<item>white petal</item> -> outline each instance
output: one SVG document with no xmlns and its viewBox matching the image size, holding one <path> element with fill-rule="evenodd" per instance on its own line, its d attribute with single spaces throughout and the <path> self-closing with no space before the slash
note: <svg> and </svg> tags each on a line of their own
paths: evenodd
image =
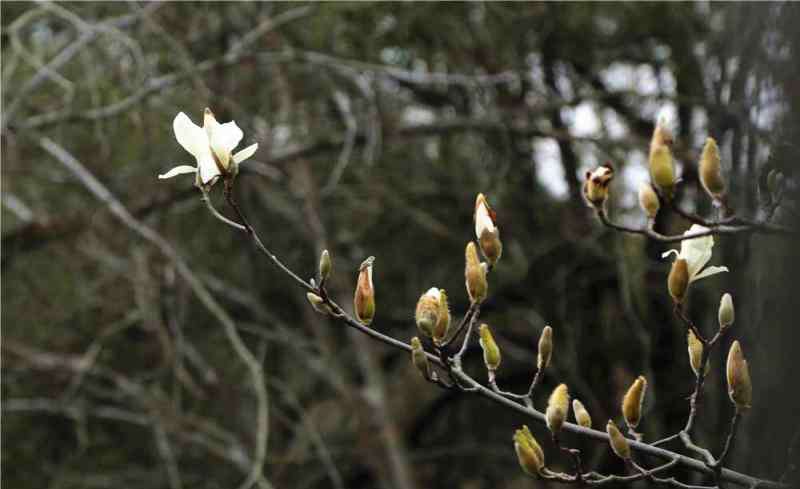
<svg viewBox="0 0 800 489">
<path fill-rule="evenodd" d="M 196 173 L 197 169 L 196 167 L 185 165 L 181 165 L 171 169 L 167 173 L 158 175 L 158 179 L 167 179 L 182 174 L 192 173 Z"/>
<path fill-rule="evenodd" d="M 206 152 L 209 145 L 208 138 L 204 130 L 192 122 L 185 113 L 181 112 L 175 118 L 173 124 L 174 133 L 177 140 L 185 150 L 197 158 L 199 154 Z"/>
<path fill-rule="evenodd" d="M 669 256 L 670 255 L 674 254 L 676 258 L 680 257 L 679 251 L 675 249 L 671 249 L 661 254 L 662 258 L 665 258 Z"/>
<path fill-rule="evenodd" d="M 211 125 L 211 129 L 210 144 L 214 152 L 219 155 L 229 155 L 239 143 L 243 137 L 243 133 L 233 120 L 232 121 L 222 124 Z"/>
<path fill-rule="evenodd" d="M 727 267 L 723 266 L 710 266 L 699 273 L 690 280 L 695 281 L 704 278 L 720 273 L 729 271 Z"/>
<path fill-rule="evenodd" d="M 711 259 L 714 242 L 713 236 L 709 235 L 708 236 L 689 239 L 682 241 L 680 254 L 682 258 L 686 259 L 690 278 L 695 276 L 708 262 Z M 708 230 L 708 228 L 696 224 L 691 226 L 689 230 L 684 233 L 685 236 L 700 233 Z"/>
<path fill-rule="evenodd" d="M 475 228 L 476 236 L 479 240 L 484 230 L 488 230 L 490 233 L 494 233 L 495 228 L 494 224 L 490 216 L 487 207 L 482 201 L 476 209 L 475 222 Z"/>
<path fill-rule="evenodd" d="M 198 158 L 198 166 L 200 178 L 203 184 L 208 184 L 213 179 L 221 174 L 216 163 L 211 155 L 210 151 L 207 151 L 207 155 L 202 158 Z"/>
<path fill-rule="evenodd" d="M 439 300 L 440 296 L 441 296 L 440 289 L 436 288 L 437 287 L 432 287 L 427 291 L 425 295 L 428 296 L 435 298 L 437 300 Z"/>
<path fill-rule="evenodd" d="M 258 144 L 256 143 L 245 148 L 233 155 L 233 161 L 238 164 L 245 160 L 249 158 L 256 152 L 258 148 Z"/>
</svg>

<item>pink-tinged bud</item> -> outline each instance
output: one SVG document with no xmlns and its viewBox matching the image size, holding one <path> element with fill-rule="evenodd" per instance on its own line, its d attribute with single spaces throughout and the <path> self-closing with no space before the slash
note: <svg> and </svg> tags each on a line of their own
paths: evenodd
<svg viewBox="0 0 800 489">
<path fill-rule="evenodd" d="M 354 309 L 357 319 L 367 326 L 371 323 L 375 314 L 375 295 L 372 276 L 372 270 L 374 257 L 369 257 L 360 266 L 358 279 L 354 297 Z"/>
<path fill-rule="evenodd" d="M 752 386 L 748 364 L 743 355 L 741 347 L 738 341 L 734 341 L 730 348 L 727 360 L 727 369 L 726 369 L 728 385 L 728 390 L 730 398 L 735 405 L 738 412 L 745 411 L 751 407 L 752 397 Z"/>
</svg>

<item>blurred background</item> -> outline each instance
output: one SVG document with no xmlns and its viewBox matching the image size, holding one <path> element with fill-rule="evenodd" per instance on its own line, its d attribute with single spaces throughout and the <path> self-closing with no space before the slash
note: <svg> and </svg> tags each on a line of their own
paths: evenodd
<svg viewBox="0 0 800 489">
<path fill-rule="evenodd" d="M 235 120 L 245 133 L 241 147 L 257 142 L 260 150 L 242 168 L 235 191 L 239 202 L 270 248 L 303 278 L 315 276 L 320 250 L 331 250 L 334 274 L 328 290 L 349 308 L 359 262 L 375 254 L 376 329 L 404 341 L 416 334 L 412 313 L 418 296 L 433 285 L 447 289 L 457 318 L 469 307 L 463 284 L 463 245 L 473 237 L 472 211 L 476 194 L 484 191 L 496 211 L 506 251 L 493 274 L 482 318 L 491 325 L 504 356 L 498 382 L 519 393 L 530 384 L 539 333 L 547 323 L 555 329 L 555 358 L 535 396 L 540 408 L 554 385 L 565 381 L 602 428 L 608 418 L 620 419 L 618 403 L 631 380 L 643 373 L 650 383 L 642 428 L 647 441 L 674 433 L 684 425 L 694 378 L 687 361 L 685 327 L 674 318 L 665 284 L 670 262 L 659 257 L 669 247 L 605 229 L 580 199 L 584 171 L 608 160 L 617 168 L 609 205 L 612 219 L 636 226 L 645 223 L 634 192 L 647 177 L 647 149 L 655 118 L 662 109 L 673 120 L 683 207 L 713 217 L 717 214 L 697 183 L 697 157 L 707 135 L 719 141 L 733 206 L 743 217 L 763 217 L 768 171 L 777 168 L 784 174 L 784 200 L 773 219 L 793 222 L 800 100 L 800 5 L 789 3 L 554 4 L 550 3 L 48 3 L 2 2 L 2 477 L 8 488 L 236 488 L 259 462 L 256 446 L 266 442 L 261 487 L 472 488 L 544 486 L 519 470 L 511 442 L 512 431 L 526 420 L 480 398 L 426 384 L 406 356 L 313 312 L 302 290 L 238 234 L 209 215 L 189 175 L 159 182 L 156 175 L 193 159 L 175 142 L 171 121 L 182 110 L 199 124 L 206 106 L 222 121 Z M 770 479 L 797 480 L 800 429 L 796 244 L 786 239 L 742 235 L 718 239 L 712 263 L 732 270 L 694 284 L 688 310 L 703 332 L 714 333 L 720 295 L 733 293 L 738 321 L 715 354 L 694 438 L 718 454 L 732 413 L 724 381 L 724 356 L 734 336 L 742 341 L 755 384 L 754 409 L 745 416 L 728 464 L 735 470 Z M 565 443 L 584 450 L 587 467 L 621 474 L 625 469 L 604 444 L 565 435 Z M 213 304 L 221 305 L 256 362 L 246 365 L 236 352 Z M 123 207 L 98 200 L 77 168 L 91 173 Z M 690 223 L 663 212 L 656 225 L 661 232 L 682 233 Z M 253 388 L 254 365 L 267 397 L 268 431 L 257 429 L 265 405 Z M 466 369 L 480 379 L 485 375 L 476 343 L 467 352 Z M 572 462 L 545 442 L 550 466 L 569 471 Z M 710 482 L 688 472 L 676 472 L 686 482 Z M 529 422 L 539 440 L 547 440 L 544 426 Z M 220 187 L 213 189 L 214 202 L 225 213 Z M 153 230 L 144 239 L 129 223 Z M 198 283 L 186 282 L 182 262 Z"/>
</svg>

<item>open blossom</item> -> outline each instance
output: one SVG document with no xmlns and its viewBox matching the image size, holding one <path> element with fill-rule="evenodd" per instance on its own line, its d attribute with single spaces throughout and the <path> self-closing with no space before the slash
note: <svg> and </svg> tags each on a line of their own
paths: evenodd
<svg viewBox="0 0 800 489">
<path fill-rule="evenodd" d="M 678 259 L 685 259 L 688 271 L 689 283 L 713 275 L 723 272 L 727 272 L 728 268 L 724 266 L 711 266 L 704 268 L 711 259 L 714 242 L 713 236 L 710 235 L 702 237 L 687 239 L 682 241 L 680 251 L 673 249 L 662 254 L 662 257 L 666 257 L 673 253 Z M 686 236 L 706 231 L 709 229 L 700 225 L 694 224 L 683 234 Z"/>
<path fill-rule="evenodd" d="M 234 154 L 232 153 L 243 137 L 243 133 L 234 121 L 220 124 L 215 118 L 210 109 L 206 108 L 204 114 L 203 128 L 194 124 L 185 113 L 181 112 L 175 118 L 173 124 L 174 134 L 180 145 L 196 159 L 197 166 L 180 165 L 157 177 L 161 179 L 170 178 L 181 174 L 196 173 L 198 184 L 207 185 L 213 184 L 221 176 L 234 176 L 238 171 L 238 164 L 252 156 L 258 148 L 258 144 L 251 145 Z"/>
</svg>

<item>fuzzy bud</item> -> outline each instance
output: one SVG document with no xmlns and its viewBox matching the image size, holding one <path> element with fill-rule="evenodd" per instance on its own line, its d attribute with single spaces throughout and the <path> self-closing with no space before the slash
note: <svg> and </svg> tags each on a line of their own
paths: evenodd
<svg viewBox="0 0 800 489">
<path fill-rule="evenodd" d="M 606 430 L 609 437 L 609 442 L 613 451 L 616 455 L 624 460 L 630 459 L 631 454 L 628 440 L 623 435 L 615 423 L 610 419 L 607 424 Z"/>
<path fill-rule="evenodd" d="M 583 427 L 587 428 L 591 428 L 592 422 L 591 418 L 588 412 L 582 403 L 577 399 L 572 400 L 573 413 L 577 424 Z"/>
<path fill-rule="evenodd" d="M 358 279 L 354 297 L 354 309 L 356 316 L 363 324 L 368 325 L 372 322 L 375 312 L 375 295 L 372 276 L 372 272 L 374 257 L 369 257 L 360 266 Z"/>
<path fill-rule="evenodd" d="M 306 292 L 307 299 L 314 309 L 318 312 L 322 314 L 328 315 L 332 315 L 333 312 L 329 305 L 319 296 L 311 292 Z"/>
<path fill-rule="evenodd" d="M 496 214 L 489 205 L 483 193 L 477 195 L 474 216 L 476 237 L 481 248 L 482 253 L 492 268 L 500 258 L 502 254 L 502 243 L 499 236 L 499 229 L 496 224 Z"/>
<path fill-rule="evenodd" d="M 480 336 L 479 343 L 483 351 L 484 362 L 487 368 L 490 372 L 494 372 L 499 366 L 501 362 L 501 355 L 500 350 L 495 341 L 487 324 L 481 324 L 479 331 Z"/>
<path fill-rule="evenodd" d="M 416 308 L 415 315 L 415 322 L 420 332 L 427 337 L 433 337 L 436 328 L 439 322 L 441 291 L 435 287 L 430 289 L 419 298 Z"/>
<path fill-rule="evenodd" d="M 750 408 L 752 399 L 752 387 L 748 364 L 744 358 L 742 350 L 738 341 L 734 341 L 730 348 L 727 360 L 727 370 L 726 368 L 729 395 L 738 412 L 746 410 Z"/>
<path fill-rule="evenodd" d="M 638 197 L 640 206 L 650 220 L 655 218 L 660 208 L 660 203 L 658 197 L 651 184 L 647 182 L 642 182 L 638 192 Z"/>
<path fill-rule="evenodd" d="M 332 269 L 332 262 L 328 251 L 327 249 L 322 251 L 320 258 L 319 265 L 319 274 L 320 282 L 324 284 L 329 277 Z"/>
<path fill-rule="evenodd" d="M 466 286 L 468 294 L 472 303 L 481 303 L 486 297 L 488 289 L 488 285 L 486 275 L 487 269 L 480 261 L 478 257 L 477 248 L 474 242 L 470 241 L 466 246 L 465 255 L 465 272 Z"/>
<path fill-rule="evenodd" d="M 688 352 L 691 367 L 696 376 L 699 375 L 704 347 L 703 343 L 700 341 L 691 329 L 688 330 L 687 337 Z M 707 361 L 704 374 L 707 374 L 710 368 L 710 363 Z"/>
<path fill-rule="evenodd" d="M 698 172 L 701 183 L 708 195 L 713 199 L 720 200 L 725 192 L 725 183 L 722 177 L 719 151 L 715 140 L 709 137 L 706 141 L 702 153 Z"/>
<path fill-rule="evenodd" d="M 671 199 L 674 190 L 675 182 L 675 173 L 671 151 L 671 146 L 673 141 L 671 133 L 664 118 L 659 118 L 653 133 L 651 141 L 649 157 L 649 165 L 652 182 L 660 188 L 663 194 L 666 199 Z"/>
<path fill-rule="evenodd" d="M 622 412 L 629 429 L 635 429 L 638 425 L 641 419 L 642 413 L 642 408 L 647 386 L 647 381 L 643 376 L 639 376 L 630 387 L 623 398 L 622 407 Z"/>
<path fill-rule="evenodd" d="M 516 430 L 513 438 L 515 451 L 517 454 L 519 463 L 522 469 L 528 474 L 532 476 L 536 476 L 542 473 L 545 469 L 545 460 L 543 451 L 541 447 L 533 436 L 528 427 L 525 424 L 522 429 Z"/>
<path fill-rule="evenodd" d="M 545 414 L 547 426 L 554 435 L 558 433 L 566 419 L 568 414 L 570 398 L 567 386 L 564 384 L 560 384 L 554 389 L 549 398 L 547 408 Z"/>
<path fill-rule="evenodd" d="M 718 315 L 720 330 L 723 330 L 734 323 L 735 315 L 732 297 L 729 293 L 725 293 L 721 299 Z"/>
<path fill-rule="evenodd" d="M 689 278 L 688 265 L 685 259 L 679 258 L 673 262 L 668 278 L 668 290 L 675 303 L 681 303 L 685 297 L 689 284 Z"/>
<path fill-rule="evenodd" d="M 426 354 L 418 337 L 414 337 L 410 340 L 412 356 L 412 363 L 423 375 L 426 379 L 430 379 L 430 366 Z"/>
<path fill-rule="evenodd" d="M 433 340 L 438 343 L 443 341 L 447 336 L 451 322 L 451 316 L 449 308 L 448 299 L 444 289 L 439 289 L 440 296 L 438 304 L 438 320 L 433 331 Z"/>
<path fill-rule="evenodd" d="M 589 205 L 598 209 L 602 208 L 608 197 L 610 184 L 614 177 L 614 169 L 609 162 L 590 171 L 586 171 L 585 180 L 583 187 L 584 198 Z"/>
<path fill-rule="evenodd" d="M 537 369 L 541 370 L 549 366 L 551 359 L 553 347 L 552 332 L 552 328 L 546 325 L 541 334 L 538 345 Z"/>
</svg>

